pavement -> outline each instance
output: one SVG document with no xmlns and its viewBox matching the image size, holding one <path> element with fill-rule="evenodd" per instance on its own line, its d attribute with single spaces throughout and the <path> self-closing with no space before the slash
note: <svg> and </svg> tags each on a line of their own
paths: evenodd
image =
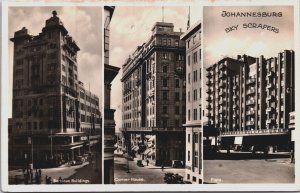
<svg viewBox="0 0 300 193">
<path fill-rule="evenodd" d="M 163 184 L 165 183 L 163 179 L 165 173 L 170 172 L 176 174 L 176 173 L 184 177 L 185 172 L 185 168 L 179 168 L 165 167 L 163 171 L 162 170 L 159 166 L 147 165 L 145 161 L 143 161 L 144 167 L 141 167 L 137 166 L 136 162 L 137 160 L 132 161 L 128 161 L 123 157 L 115 157 L 114 162 L 114 173 L 115 183 L 118 184 Z M 128 171 L 128 162 L 129 164 L 129 173 L 127 173 Z"/>
<path fill-rule="evenodd" d="M 203 164 L 204 168 L 204 183 L 215 183 L 219 184 L 234 183 L 294 183 L 295 179 L 295 167 L 293 163 L 290 163 L 289 153 L 273 153 L 266 156 L 261 153 L 253 155 L 251 152 L 232 152 L 229 154 L 222 152 L 215 157 L 209 159 L 205 159 Z"/>
<path fill-rule="evenodd" d="M 44 184 L 46 183 L 46 176 L 51 177 L 53 182 L 58 182 L 58 178 L 66 179 L 63 181 L 67 184 L 101 184 L 102 182 L 102 175 L 101 164 L 98 164 L 98 170 L 95 169 L 97 169 L 94 160 L 91 165 L 89 162 L 84 162 L 83 164 L 79 165 L 72 166 L 64 165 L 61 166 L 56 168 L 51 168 L 41 169 L 42 171 L 41 179 L 41 183 Z M 17 169 L 19 170 L 13 170 L 9 171 L 9 180 L 12 185 L 14 183 L 14 179 L 16 175 L 23 175 L 22 169 Z"/>
</svg>

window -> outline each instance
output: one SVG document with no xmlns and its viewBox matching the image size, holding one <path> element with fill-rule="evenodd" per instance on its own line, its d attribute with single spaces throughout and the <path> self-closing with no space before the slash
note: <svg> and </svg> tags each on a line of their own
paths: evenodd
<svg viewBox="0 0 300 193">
<path fill-rule="evenodd" d="M 190 56 L 188 56 L 188 65 L 190 65 Z"/>
<path fill-rule="evenodd" d="M 175 79 L 175 88 L 179 88 L 180 86 L 180 84 L 179 79 Z"/>
<path fill-rule="evenodd" d="M 199 90 L 199 99 L 201 99 L 202 95 L 201 88 Z"/>
<path fill-rule="evenodd" d="M 167 114 L 168 113 L 167 109 L 169 108 L 167 106 L 163 106 L 163 114 Z"/>
<path fill-rule="evenodd" d="M 197 50 L 193 55 L 193 62 L 194 64 L 197 63 Z"/>
<path fill-rule="evenodd" d="M 168 46 L 171 46 L 171 39 L 168 39 Z"/>
<path fill-rule="evenodd" d="M 188 103 L 190 100 L 190 91 L 188 91 Z"/>
<path fill-rule="evenodd" d="M 180 110 L 179 106 L 175 106 L 175 114 L 178 115 L 180 114 Z"/>
<path fill-rule="evenodd" d="M 199 117 L 200 115 L 199 120 L 203 119 L 202 118 L 202 110 L 203 109 L 199 108 Z"/>
<path fill-rule="evenodd" d="M 195 151 L 194 154 L 194 166 L 197 167 L 198 167 L 198 151 Z M 193 180 L 194 182 L 194 177 Z M 196 182 L 196 179 L 195 180 Z"/>
<path fill-rule="evenodd" d="M 190 110 L 188 110 L 188 121 L 190 121 Z"/>
<path fill-rule="evenodd" d="M 193 44 L 195 44 L 196 34 L 193 38 Z"/>
<path fill-rule="evenodd" d="M 190 85 L 190 73 L 188 73 L 188 82 Z"/>
<path fill-rule="evenodd" d="M 188 151 L 188 161 L 190 161 L 190 151 Z"/>
<path fill-rule="evenodd" d="M 188 143 L 190 143 L 190 134 L 188 134 Z"/>
<path fill-rule="evenodd" d="M 197 120 L 197 109 L 194 109 L 194 120 Z"/>
<path fill-rule="evenodd" d="M 175 101 L 179 101 L 180 99 L 180 93 L 179 92 L 175 92 Z"/>
<path fill-rule="evenodd" d="M 168 67 L 169 66 L 165 65 L 163 67 L 163 73 L 167 73 L 168 71 Z"/>
<path fill-rule="evenodd" d="M 178 54 L 178 58 L 177 58 L 179 61 L 183 61 L 184 59 L 184 55 L 180 54 Z"/>
<path fill-rule="evenodd" d="M 194 143 L 198 143 L 198 134 L 196 133 L 195 132 L 193 136 L 194 138 Z"/>
<path fill-rule="evenodd" d="M 200 61 L 202 57 L 201 54 L 201 48 L 199 51 L 199 59 Z"/>
<path fill-rule="evenodd" d="M 40 128 L 38 129 L 44 129 L 43 126 L 44 128 L 43 123 L 44 122 L 40 122 Z"/>
<path fill-rule="evenodd" d="M 168 80 L 167 79 L 163 79 L 163 87 L 168 87 Z"/>
<path fill-rule="evenodd" d="M 163 100 L 168 100 L 168 92 L 163 92 Z"/>
<path fill-rule="evenodd" d="M 190 174 L 187 174 L 187 179 L 190 179 Z"/>
<path fill-rule="evenodd" d="M 190 46 L 190 40 L 188 40 L 187 44 L 187 48 L 191 47 Z"/>
<path fill-rule="evenodd" d="M 194 71 L 194 77 L 193 78 L 195 83 L 197 80 L 197 71 L 198 70 Z"/>
<path fill-rule="evenodd" d="M 168 53 L 162 53 L 162 58 L 164 59 L 168 59 Z"/>
<path fill-rule="evenodd" d="M 167 44 L 167 39 L 163 39 L 163 45 L 166 46 Z"/>
<path fill-rule="evenodd" d="M 194 98 L 194 101 L 198 100 L 197 99 L 197 89 L 194 90 L 194 96 L 193 94 Z"/>
<path fill-rule="evenodd" d="M 176 40 L 175 42 L 175 46 L 179 46 L 179 40 Z"/>
</svg>

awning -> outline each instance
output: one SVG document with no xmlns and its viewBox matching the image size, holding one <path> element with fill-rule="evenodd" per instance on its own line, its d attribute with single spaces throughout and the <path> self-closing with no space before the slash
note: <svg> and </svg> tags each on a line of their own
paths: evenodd
<svg viewBox="0 0 300 193">
<path fill-rule="evenodd" d="M 145 155 L 147 155 L 151 150 L 152 149 L 147 149 L 142 153 Z"/>
<path fill-rule="evenodd" d="M 151 136 L 149 140 L 150 141 L 154 141 L 155 140 L 155 136 Z"/>
<path fill-rule="evenodd" d="M 148 154 L 148 156 L 154 156 L 155 155 L 155 151 L 153 150 L 151 150 Z"/>
<path fill-rule="evenodd" d="M 137 146 L 135 146 L 133 147 L 132 148 L 133 151 L 138 151 L 139 149 L 139 147 Z"/>
</svg>

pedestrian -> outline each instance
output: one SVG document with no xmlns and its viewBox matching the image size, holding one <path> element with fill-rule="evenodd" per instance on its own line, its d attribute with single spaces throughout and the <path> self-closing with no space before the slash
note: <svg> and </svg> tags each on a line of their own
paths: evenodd
<svg viewBox="0 0 300 193">
<path fill-rule="evenodd" d="M 48 184 L 48 176 L 46 174 L 45 179 L 45 183 Z"/>
<path fill-rule="evenodd" d="M 40 177 L 41 177 L 42 171 L 40 167 L 38 171 Z"/>
<path fill-rule="evenodd" d="M 162 172 L 164 169 L 164 162 L 162 162 L 161 167 Z"/>
<path fill-rule="evenodd" d="M 33 172 L 34 171 L 30 170 L 30 179 L 32 185 L 33 183 Z"/>
<path fill-rule="evenodd" d="M 62 179 L 60 176 L 58 180 L 59 184 L 63 184 Z"/>
<path fill-rule="evenodd" d="M 148 158 L 147 160 L 146 158 L 147 167 L 149 163 L 149 162 Z"/>
<path fill-rule="evenodd" d="M 39 178 L 38 180 L 39 177 L 37 171 L 35 174 L 35 184 L 38 184 Z"/>
</svg>

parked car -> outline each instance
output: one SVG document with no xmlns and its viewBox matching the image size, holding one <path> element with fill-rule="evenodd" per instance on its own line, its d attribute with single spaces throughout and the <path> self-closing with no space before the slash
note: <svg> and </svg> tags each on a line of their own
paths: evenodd
<svg viewBox="0 0 300 193">
<path fill-rule="evenodd" d="M 144 167 L 143 162 L 142 164 L 142 160 L 137 160 L 137 165 L 140 167 Z"/>
<path fill-rule="evenodd" d="M 164 180 L 165 183 L 170 184 L 182 184 L 184 183 L 183 178 L 184 177 L 178 174 L 170 173 L 165 173 Z"/>
<path fill-rule="evenodd" d="M 184 165 L 183 161 L 179 160 L 172 160 L 172 167 L 175 168 L 183 168 L 184 166 Z"/>
</svg>

